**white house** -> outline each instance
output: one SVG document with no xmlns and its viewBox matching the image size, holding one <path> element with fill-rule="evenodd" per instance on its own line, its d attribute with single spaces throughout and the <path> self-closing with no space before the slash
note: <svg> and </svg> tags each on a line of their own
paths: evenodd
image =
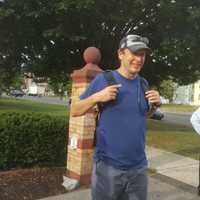
<svg viewBox="0 0 200 200">
<path fill-rule="evenodd" d="M 179 104 L 183 104 L 196 105 L 200 105 L 200 80 L 192 84 L 181 86 L 177 86 L 177 87 L 174 94 L 173 102 Z"/>
<path fill-rule="evenodd" d="M 50 90 L 48 87 L 48 85 L 47 81 L 39 77 L 38 79 L 38 77 L 34 77 L 34 75 L 30 73 L 26 74 L 24 82 L 25 82 L 25 90 L 28 95 L 36 96 L 40 95 L 38 96 L 44 96 L 48 95 L 48 94 Z"/>
</svg>

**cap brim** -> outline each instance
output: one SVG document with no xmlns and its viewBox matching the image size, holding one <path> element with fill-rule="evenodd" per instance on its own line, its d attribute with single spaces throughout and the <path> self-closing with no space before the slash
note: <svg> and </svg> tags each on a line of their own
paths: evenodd
<svg viewBox="0 0 200 200">
<path fill-rule="evenodd" d="M 146 51 L 150 51 L 150 48 L 145 44 L 139 44 L 137 45 L 132 46 L 128 47 L 127 47 L 130 51 L 135 53 L 136 52 L 142 50 Z"/>
</svg>

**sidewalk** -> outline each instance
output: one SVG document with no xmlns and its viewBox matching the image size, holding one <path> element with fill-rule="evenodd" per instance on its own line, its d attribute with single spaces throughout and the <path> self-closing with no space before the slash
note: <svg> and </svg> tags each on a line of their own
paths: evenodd
<svg viewBox="0 0 200 200">
<path fill-rule="evenodd" d="M 199 162 L 196 160 L 169 152 L 151 147 L 147 147 L 146 150 L 147 155 L 149 164 L 149 168 L 154 169 L 162 176 L 171 178 L 171 182 L 166 187 L 165 178 L 161 178 L 164 180 L 159 182 L 158 180 L 153 179 L 153 177 L 149 177 L 150 179 L 150 186 L 149 199 L 155 200 L 158 199 L 168 199 L 169 195 L 172 195 L 174 199 L 183 199 L 188 200 L 199 199 L 195 192 L 198 185 L 199 169 Z M 39 200 L 90 200 L 90 189 L 86 189 L 82 190 L 78 190 L 61 195 L 52 197 L 45 198 Z M 191 188 L 193 188 L 193 192 L 191 193 L 182 189 L 182 190 L 176 188 L 176 182 L 182 183 Z M 163 194 L 167 194 L 168 198 L 164 198 L 161 190 L 163 190 Z M 173 190 L 173 194 L 169 193 Z M 169 190 L 169 187 L 172 187 L 171 190 Z M 154 183 L 157 181 L 159 183 Z M 163 185 L 163 189 L 162 186 L 160 186 Z M 154 192 L 157 191 L 157 193 Z M 170 199 L 171 200 L 172 196 Z"/>
<path fill-rule="evenodd" d="M 196 187 L 198 186 L 199 168 L 199 161 L 186 157 L 173 153 L 151 147 L 147 147 L 146 151 L 149 162 L 149 168 L 157 170 L 156 171 L 156 172 L 162 175 L 172 178 L 189 185 Z"/>
</svg>

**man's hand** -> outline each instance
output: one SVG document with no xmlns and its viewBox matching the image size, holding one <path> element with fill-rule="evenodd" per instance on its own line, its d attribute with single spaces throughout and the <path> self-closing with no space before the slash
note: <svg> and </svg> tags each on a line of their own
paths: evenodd
<svg viewBox="0 0 200 200">
<path fill-rule="evenodd" d="M 158 91 L 154 90 L 150 90 L 146 92 L 145 93 L 145 98 L 147 98 L 149 102 L 150 103 L 156 106 L 160 106 L 161 105 L 161 101 L 160 96 Z"/>
<path fill-rule="evenodd" d="M 93 97 L 97 103 L 102 102 L 100 103 L 107 102 L 113 100 L 115 100 L 119 89 L 121 86 L 121 84 L 117 84 L 115 85 L 109 86 L 98 92 L 94 94 L 93 93 Z"/>
</svg>

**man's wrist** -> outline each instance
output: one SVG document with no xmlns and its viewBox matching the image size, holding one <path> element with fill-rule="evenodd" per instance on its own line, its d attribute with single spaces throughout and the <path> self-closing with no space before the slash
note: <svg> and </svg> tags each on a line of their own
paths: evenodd
<svg viewBox="0 0 200 200">
<path fill-rule="evenodd" d="M 161 107 L 162 103 L 163 102 L 159 102 L 159 105 L 158 103 L 157 107 Z"/>
<path fill-rule="evenodd" d="M 156 107 L 159 107 L 163 104 L 160 102 L 152 104 Z"/>
<path fill-rule="evenodd" d="M 99 101 L 98 94 L 96 93 L 92 95 L 91 98 L 92 103 L 95 104 L 99 103 Z"/>
</svg>

